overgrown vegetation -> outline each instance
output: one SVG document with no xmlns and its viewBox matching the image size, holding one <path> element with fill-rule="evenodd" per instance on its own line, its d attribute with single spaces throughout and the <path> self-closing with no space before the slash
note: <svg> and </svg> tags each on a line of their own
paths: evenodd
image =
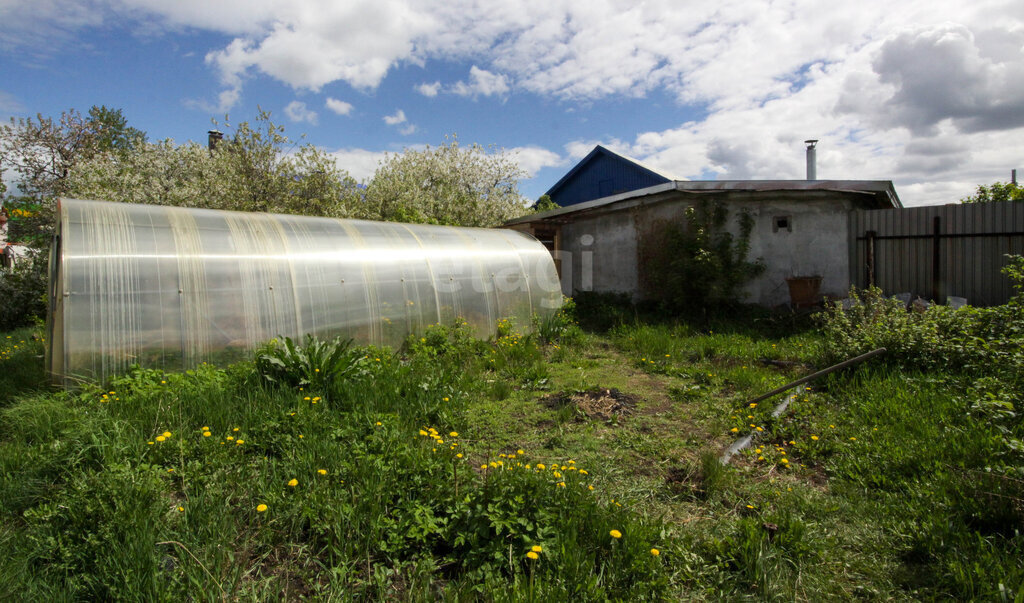
<svg viewBox="0 0 1024 603">
<path fill-rule="evenodd" d="M 694 313 L 710 307 L 734 307 L 740 305 L 742 287 L 764 270 L 763 260 L 748 261 L 750 237 L 754 222 L 749 213 L 740 210 L 735 217 L 735 234 L 729 230 L 729 211 L 725 205 L 712 201 L 702 200 L 685 209 L 685 223 L 669 222 L 662 224 L 658 236 L 647 242 L 648 265 L 645 276 L 665 307 L 674 312 Z"/>
<path fill-rule="evenodd" d="M 911 311 L 869 292 L 847 311 L 830 309 L 817 326 L 753 309 L 707 317 L 699 323 L 659 319 L 629 307 L 580 298 L 574 311 L 538 324 L 533 335 L 504 320 L 495 339 L 480 343 L 458 322 L 411 336 L 400 352 L 312 340 L 270 344 L 249 363 L 172 374 L 143 370 L 72 393 L 42 388 L 41 343 L 23 329 L 0 341 L 0 399 L 0 577 L 0 593 L 10 598 L 302 598 L 497 600 L 714 599 L 1016 599 L 1024 590 L 1024 516 L 1020 297 L 1003 308 Z M 785 414 L 772 417 L 773 400 L 748 405 L 747 400 L 817 367 L 867 347 L 911 342 L 858 368 L 838 373 L 795 393 Z M 752 432 L 754 443 L 723 467 L 717 457 L 736 437 Z M 628 412 L 577 405 L 614 395 Z M 1009 268 L 1020 282 L 1021 259 Z"/>
</svg>

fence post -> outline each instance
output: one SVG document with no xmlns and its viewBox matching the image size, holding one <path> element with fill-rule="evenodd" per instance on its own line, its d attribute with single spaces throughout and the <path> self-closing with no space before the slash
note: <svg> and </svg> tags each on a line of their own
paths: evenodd
<svg viewBox="0 0 1024 603">
<path fill-rule="evenodd" d="M 933 216 L 933 233 L 932 286 L 932 301 L 940 304 L 941 280 L 941 218 L 938 216 Z"/>
<path fill-rule="evenodd" d="M 867 281 L 868 287 L 872 287 L 876 286 L 876 256 L 875 252 L 876 242 L 875 237 L 877 231 L 869 230 L 866 231 L 867 243 L 866 253 L 867 255 Z"/>
</svg>

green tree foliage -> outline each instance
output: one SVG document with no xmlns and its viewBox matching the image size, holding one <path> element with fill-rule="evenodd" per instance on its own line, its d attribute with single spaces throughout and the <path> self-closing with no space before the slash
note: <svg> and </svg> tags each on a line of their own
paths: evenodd
<svg viewBox="0 0 1024 603">
<path fill-rule="evenodd" d="M 113 153 L 97 154 L 79 163 L 70 174 L 69 190 L 77 197 L 136 203 L 248 211 L 346 217 L 355 203 L 356 182 L 337 166 L 331 157 L 311 144 L 298 146 L 285 135 L 283 126 L 272 123 L 269 113 L 261 110 L 254 123 L 242 122 L 211 151 L 193 141 L 179 146 L 172 140 L 141 144 L 124 156 Z"/>
<path fill-rule="evenodd" d="M 560 206 L 556 203 L 546 194 L 540 196 L 536 202 L 532 207 L 533 210 L 538 213 L 558 209 Z"/>
<path fill-rule="evenodd" d="M 68 176 L 77 163 L 100 154 L 115 152 L 123 156 L 145 142 L 146 133 L 128 126 L 121 110 L 93 106 L 85 117 L 74 109 L 64 112 L 58 120 L 40 115 L 35 118 L 11 118 L 10 123 L 0 126 L 0 165 L 14 170 L 20 181 L 19 188 L 22 195 L 42 200 L 68 194 Z"/>
<path fill-rule="evenodd" d="M 382 162 L 366 190 L 365 201 L 365 218 L 392 221 L 470 226 L 494 226 L 526 212 L 526 205 L 518 190 L 518 180 L 525 175 L 512 156 L 502 152 L 490 153 L 478 144 L 461 148 L 454 134 L 438 147 L 427 147 L 421 150 L 407 149 L 402 154 L 388 155 Z"/>
<path fill-rule="evenodd" d="M 996 182 L 989 186 L 979 185 L 975 194 L 961 199 L 961 203 L 980 203 L 1004 201 L 1019 201 L 1024 200 L 1024 187 L 1014 183 L 1006 183 Z"/>
</svg>

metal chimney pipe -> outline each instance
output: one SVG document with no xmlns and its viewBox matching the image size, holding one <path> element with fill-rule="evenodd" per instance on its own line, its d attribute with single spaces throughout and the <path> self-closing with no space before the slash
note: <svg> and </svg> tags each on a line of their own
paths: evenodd
<svg viewBox="0 0 1024 603">
<path fill-rule="evenodd" d="M 803 141 L 807 144 L 806 153 L 806 176 L 807 180 L 816 180 L 816 151 L 815 146 L 818 141 L 816 138 Z"/>
<path fill-rule="evenodd" d="M 217 145 L 223 138 L 223 133 L 217 130 L 209 130 L 208 133 L 208 148 L 211 152 L 215 149 Z"/>
<path fill-rule="evenodd" d="M 1011 183 L 1015 185 L 1017 184 L 1017 170 L 1012 168 L 1011 173 Z"/>
</svg>

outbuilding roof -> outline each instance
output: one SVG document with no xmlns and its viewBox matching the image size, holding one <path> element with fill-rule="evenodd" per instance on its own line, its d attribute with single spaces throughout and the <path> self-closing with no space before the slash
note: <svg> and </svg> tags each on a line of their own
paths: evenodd
<svg viewBox="0 0 1024 603">
<path fill-rule="evenodd" d="M 815 191 L 860 194 L 870 209 L 903 208 L 891 180 L 729 180 L 683 181 L 679 180 L 627 192 L 510 220 L 507 225 L 541 221 L 556 218 L 568 218 L 573 214 L 610 206 L 674 191 L 686 194 L 764 193 L 773 192 L 811 192 Z"/>
</svg>

